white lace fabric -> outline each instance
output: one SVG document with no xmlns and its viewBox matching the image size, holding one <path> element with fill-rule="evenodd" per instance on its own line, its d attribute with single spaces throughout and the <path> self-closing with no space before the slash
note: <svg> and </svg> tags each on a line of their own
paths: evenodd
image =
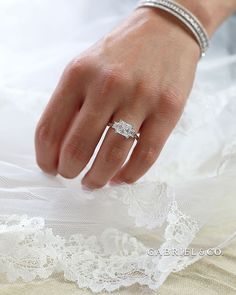
<svg viewBox="0 0 236 295">
<path fill-rule="evenodd" d="M 154 258 L 148 255 L 148 248 L 143 245 L 137 238 L 113 228 L 107 228 L 98 239 L 95 235 L 87 238 L 80 234 L 73 235 L 67 239 L 61 237 L 53 233 L 52 229 L 46 227 L 43 218 L 30 218 L 26 216 L 2 216 L 0 220 L 0 236 L 1 240 L 0 251 L 0 272 L 6 273 L 8 280 L 13 281 L 20 279 L 27 282 L 36 279 L 46 279 L 54 273 L 63 272 L 65 279 L 77 282 L 80 288 L 89 288 L 94 292 L 99 292 L 103 290 L 109 291 L 113 291 L 123 286 L 130 286 L 136 283 L 148 285 L 151 288 L 156 289 L 170 272 L 183 268 L 183 256 L 171 261 L 163 256 L 159 255 Z M 167 217 L 167 226 L 165 232 L 165 241 L 161 247 L 162 252 L 168 249 L 182 247 L 187 247 L 194 237 L 198 230 L 198 226 L 196 222 L 178 210 L 176 202 L 172 201 Z"/>
<path fill-rule="evenodd" d="M 149 183 L 149 194 L 138 193 L 145 187 L 144 183 L 131 186 L 124 185 L 116 189 L 106 189 L 103 193 L 99 191 L 93 194 L 93 198 L 88 198 L 88 203 L 100 198 L 102 194 L 125 204 L 128 213 L 132 215 L 136 227 L 151 230 L 151 236 L 162 235 L 155 229 L 164 228 L 163 241 L 159 244 L 152 243 L 153 248 L 158 250 L 158 254 L 149 255 L 150 245 L 146 245 L 144 240 L 133 233 L 108 226 L 100 233 L 85 235 L 78 233 L 67 236 L 57 234 L 53 231 L 52 226 L 46 224 L 43 218 L 35 217 L 31 218 L 24 215 L 14 215 L 0 216 L 0 273 L 5 273 L 8 280 L 13 282 L 19 279 L 27 282 L 37 279 L 45 279 L 56 273 L 63 273 L 65 279 L 77 283 L 80 288 L 87 288 L 96 293 L 105 290 L 109 292 L 138 283 L 155 290 L 162 284 L 171 272 L 179 271 L 202 257 L 195 255 L 181 255 L 175 256 L 163 255 L 174 249 L 175 251 L 187 249 L 200 231 L 202 224 L 193 217 L 182 212 L 179 208 L 173 191 L 166 183 Z"/>
</svg>

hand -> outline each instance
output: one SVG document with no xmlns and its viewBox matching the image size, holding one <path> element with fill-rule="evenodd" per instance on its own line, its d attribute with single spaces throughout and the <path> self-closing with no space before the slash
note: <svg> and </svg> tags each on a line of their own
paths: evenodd
<svg viewBox="0 0 236 295">
<path fill-rule="evenodd" d="M 116 183 L 124 182 L 133 183 L 146 173 L 149 168 L 155 163 L 167 139 L 180 117 L 193 83 L 197 63 L 201 54 L 197 43 L 181 23 L 167 13 L 148 8 L 142 8 L 137 10 L 122 24 L 70 63 L 65 70 L 59 83 L 37 127 L 35 139 L 37 159 L 38 164 L 45 172 L 59 174 L 67 178 L 75 178 L 86 167 L 108 123 L 121 119 L 132 124 L 140 134 L 140 138 L 134 149 L 130 158 L 127 163 L 123 165 L 133 144 L 133 139 L 127 139 L 116 133 L 110 128 L 91 168 L 82 180 L 83 185 L 91 189 L 103 187 L 110 180 Z"/>
</svg>

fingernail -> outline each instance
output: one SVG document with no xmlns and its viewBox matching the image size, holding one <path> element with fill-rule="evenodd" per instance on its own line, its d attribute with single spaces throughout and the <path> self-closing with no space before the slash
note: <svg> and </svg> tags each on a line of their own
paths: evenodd
<svg viewBox="0 0 236 295">
<path fill-rule="evenodd" d="M 125 184 L 124 182 L 117 180 L 110 180 L 109 185 L 112 186 L 116 186 L 120 185 Z"/>
<path fill-rule="evenodd" d="M 49 177 L 54 177 L 58 175 L 57 171 L 54 171 L 50 172 L 43 172 Z"/>
<path fill-rule="evenodd" d="M 93 190 L 86 185 L 82 184 L 82 189 L 85 191 L 90 191 L 91 192 Z"/>
</svg>

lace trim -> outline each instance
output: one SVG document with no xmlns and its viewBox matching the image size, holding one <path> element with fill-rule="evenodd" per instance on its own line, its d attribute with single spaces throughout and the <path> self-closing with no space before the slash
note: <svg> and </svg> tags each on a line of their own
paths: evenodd
<svg viewBox="0 0 236 295">
<path fill-rule="evenodd" d="M 190 99 L 188 101 L 184 112 L 174 131 L 175 133 L 178 132 L 185 134 L 189 134 L 193 130 L 199 128 L 199 127 L 214 121 L 224 109 L 230 101 L 230 100 L 235 98 L 236 87 L 234 86 L 229 87 L 220 91 L 216 91 L 215 87 L 210 83 L 203 83 L 201 80 L 201 83 L 196 83 L 191 95 Z M 215 104 L 216 97 L 218 102 L 219 103 Z M 201 116 L 197 115 L 201 112 Z"/>
<path fill-rule="evenodd" d="M 41 279 L 45 279 L 49 277 L 54 273 L 63 272 L 65 279 L 76 282 L 80 288 L 88 288 L 95 292 L 99 292 L 103 290 L 109 291 L 113 291 L 123 286 L 130 286 L 136 283 L 149 286 L 152 289 L 157 289 L 163 282 L 170 272 L 180 270 L 186 263 L 186 257 L 169 257 L 158 255 L 154 257 L 147 254 L 148 248 L 134 237 L 126 233 L 113 228 L 107 229 L 98 237 L 94 236 L 86 237 L 80 234 L 73 235 L 68 239 L 55 235 L 51 228 L 46 228 L 44 222 L 41 218 L 30 218 L 26 216 L 0 216 L 0 272 L 6 274 L 9 281 L 13 281 L 20 279 L 26 282 L 31 281 L 37 278 Z M 174 200 L 167 215 L 167 224 L 165 232 L 165 241 L 161 247 L 162 251 L 175 248 L 183 248 L 187 247 L 195 236 L 199 229 L 196 221 L 182 213 L 178 208 L 177 204 Z"/>
<path fill-rule="evenodd" d="M 108 196 L 116 199 L 120 201 L 124 204 L 128 206 L 128 212 L 129 216 L 133 217 L 135 222 L 136 226 L 141 227 L 145 227 L 149 229 L 153 229 L 157 227 L 161 227 L 166 220 L 169 211 L 174 198 L 174 194 L 171 188 L 167 184 L 163 182 L 159 182 L 155 181 L 149 183 L 148 188 L 146 183 L 141 183 L 130 185 L 125 184 L 119 187 L 119 190 L 114 190 L 114 194 Z"/>
</svg>

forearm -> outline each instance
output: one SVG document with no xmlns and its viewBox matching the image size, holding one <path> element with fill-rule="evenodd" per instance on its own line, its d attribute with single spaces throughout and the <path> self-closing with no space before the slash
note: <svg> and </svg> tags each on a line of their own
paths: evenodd
<svg viewBox="0 0 236 295">
<path fill-rule="evenodd" d="M 206 29 L 209 35 L 211 36 L 221 24 L 223 21 L 227 19 L 230 15 L 236 11 L 236 0 L 179 0 L 177 1 L 180 5 L 181 4 L 187 8 L 194 14 L 195 14 L 202 23 Z"/>
</svg>

